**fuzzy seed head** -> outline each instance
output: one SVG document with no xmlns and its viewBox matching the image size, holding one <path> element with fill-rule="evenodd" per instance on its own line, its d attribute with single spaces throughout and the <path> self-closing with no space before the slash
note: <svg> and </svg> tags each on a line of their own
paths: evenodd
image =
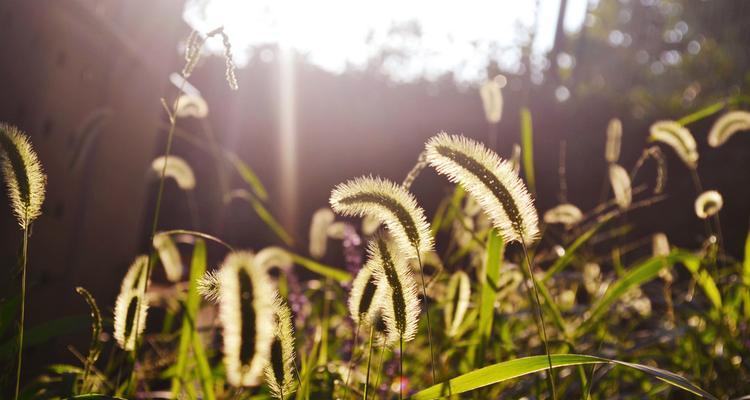
<svg viewBox="0 0 750 400">
<path fill-rule="evenodd" d="M 746 111 L 730 111 L 720 117 L 714 124 L 708 136 L 708 144 L 713 147 L 718 147 L 725 143 L 736 133 L 740 131 L 750 130 L 750 112 Z"/>
<path fill-rule="evenodd" d="M 678 123 L 674 121 L 659 121 L 650 126 L 650 136 L 649 140 L 661 142 L 673 148 L 677 154 L 689 168 L 696 168 L 699 156 L 697 150 L 697 145 L 692 135 L 689 130 Z"/>
<path fill-rule="evenodd" d="M 144 297 L 148 279 L 147 272 L 148 260 L 148 256 L 142 255 L 136 258 L 129 268 L 121 284 L 120 292 L 116 300 L 114 315 L 114 337 L 120 347 L 127 351 L 133 351 L 138 337 L 142 334 L 145 329 L 148 308 L 148 304 Z"/>
<path fill-rule="evenodd" d="M 270 353 L 269 360 L 264 370 L 265 378 L 273 397 L 283 400 L 290 396 L 295 390 L 295 382 L 293 374 L 295 354 L 294 349 L 294 333 L 291 312 L 287 304 L 276 293 L 276 297 L 273 303 L 274 321 L 273 328 L 273 340 Z"/>
<path fill-rule="evenodd" d="M 462 185 L 481 206 L 501 235 L 507 242 L 520 241 L 530 245 L 539 237 L 538 218 L 532 199 L 523 182 L 513 170 L 511 164 L 501 159 L 498 155 L 481 144 L 463 136 L 447 134 L 443 132 L 432 138 L 426 144 L 428 161 L 439 173 L 447 176 L 449 180 Z"/>
<path fill-rule="evenodd" d="M 227 381 L 234 386 L 256 386 L 261 383 L 265 367 L 269 359 L 273 337 L 274 312 L 273 307 L 274 292 L 272 286 L 263 270 L 257 266 L 252 253 L 243 251 L 237 251 L 229 254 L 222 265 L 219 276 L 220 302 L 219 317 L 223 330 L 223 344 L 224 362 L 227 373 Z"/>
<path fill-rule="evenodd" d="M 418 254 L 433 250 L 433 239 L 423 209 L 419 207 L 415 198 L 411 193 L 401 186 L 384 179 L 372 177 L 360 177 L 338 185 L 332 192 L 330 199 L 330 204 L 335 212 L 348 216 L 368 216 L 384 224 L 395 239 L 402 253 L 409 258 L 417 258 Z"/>
<path fill-rule="evenodd" d="M 328 229 L 335 219 L 334 213 L 328 208 L 322 208 L 314 212 L 309 233 L 309 253 L 313 258 L 318 259 L 324 257 L 327 249 L 328 235 Z"/>
<path fill-rule="evenodd" d="M 349 312 L 355 324 L 367 324 L 370 319 L 380 304 L 376 300 L 376 294 L 378 287 L 373 271 L 375 261 L 370 260 L 358 273 L 352 283 L 348 303 Z"/>
<path fill-rule="evenodd" d="M 287 272 L 293 267 L 293 261 L 287 250 L 277 246 L 269 246 L 258 252 L 255 256 L 255 265 L 267 274 L 272 268 L 277 268 L 282 271 Z"/>
<path fill-rule="evenodd" d="M 610 164 L 609 169 L 609 178 L 615 197 L 616 202 L 619 208 L 623 210 L 628 208 L 632 202 L 632 193 L 630 177 L 627 171 L 621 166 L 617 164 Z"/>
<path fill-rule="evenodd" d="M 618 161 L 620 154 L 621 148 L 622 128 L 622 124 L 620 120 L 616 118 L 609 121 L 607 132 L 607 138 L 605 150 L 605 158 L 607 162 L 614 163 Z"/>
<path fill-rule="evenodd" d="M 543 219 L 546 224 L 563 224 L 568 228 L 575 225 L 583 219 L 583 214 L 579 208 L 572 204 L 567 203 L 561 204 L 545 212 Z"/>
<path fill-rule="evenodd" d="M 695 202 L 695 211 L 697 216 L 702 219 L 706 219 L 718 213 L 723 206 L 723 197 L 718 191 L 710 190 L 702 193 L 698 196 Z"/>
<path fill-rule="evenodd" d="M 182 94 L 177 100 L 177 108 L 175 111 L 175 116 L 179 118 L 190 117 L 198 118 L 199 119 L 206 118 L 208 114 L 208 104 L 200 95 Z"/>
<path fill-rule="evenodd" d="M 387 343 L 397 343 L 401 338 L 404 342 L 412 340 L 416 335 L 421 308 L 418 296 L 417 285 L 412 272 L 408 265 L 408 260 L 399 253 L 394 245 L 388 241 L 383 236 L 379 235 L 371 241 L 368 249 L 377 286 L 382 288 L 384 294 L 382 298 L 383 317 L 387 328 Z"/>
<path fill-rule="evenodd" d="M 444 318 L 446 323 L 447 335 L 451 337 L 455 336 L 464 318 L 469 306 L 471 294 L 471 289 L 469 276 L 464 271 L 457 271 L 451 276 L 448 287 L 448 302 L 444 309 Z"/>
<path fill-rule="evenodd" d="M 503 100 L 500 81 L 499 83 L 497 79 L 491 79 L 484 83 L 480 88 L 480 95 L 486 119 L 488 123 L 493 124 L 499 123 L 502 116 Z"/>
<path fill-rule="evenodd" d="M 665 233 L 661 232 L 657 232 L 652 237 L 652 252 L 653 256 L 664 257 L 669 255 L 670 251 L 670 246 L 668 238 Z"/>
<path fill-rule="evenodd" d="M 41 213 L 41 209 L 45 196 L 46 177 L 36 154 L 26 135 L 16 128 L 0 122 L 0 168 L 4 177 L 13 212 L 21 228 L 26 229 Z"/>
<path fill-rule="evenodd" d="M 176 156 L 170 156 L 165 170 L 164 166 L 167 157 L 160 156 L 153 160 L 151 167 L 152 171 L 156 173 L 160 177 L 163 170 L 165 177 L 174 179 L 179 187 L 184 190 L 191 190 L 195 188 L 196 184 L 195 176 L 191 167 L 184 159 Z"/>
<path fill-rule="evenodd" d="M 182 278 L 184 267 L 180 253 L 174 242 L 168 234 L 164 233 L 157 233 L 153 239 L 153 246 L 157 251 L 162 264 L 164 268 L 168 280 L 172 282 L 178 282 Z"/>
</svg>

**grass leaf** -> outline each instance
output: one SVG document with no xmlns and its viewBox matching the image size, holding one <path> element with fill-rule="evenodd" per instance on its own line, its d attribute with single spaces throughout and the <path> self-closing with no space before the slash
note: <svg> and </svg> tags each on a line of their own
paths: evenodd
<svg viewBox="0 0 750 400">
<path fill-rule="evenodd" d="M 289 254 L 295 264 L 297 264 L 313 272 L 333 279 L 340 282 L 348 282 L 352 279 L 351 275 L 347 272 L 334 267 L 322 264 L 313 260 L 290 252 Z"/>
<path fill-rule="evenodd" d="M 497 288 L 505 245 L 503 240 L 495 229 L 492 229 L 489 235 L 486 250 L 485 275 L 480 291 L 480 301 L 479 322 L 477 331 L 480 341 L 480 345 L 478 346 L 475 361 L 475 366 L 483 365 L 486 344 L 490 337 L 494 318 L 494 305 L 497 294 Z"/>
<path fill-rule="evenodd" d="M 472 371 L 423 390 L 410 397 L 414 400 L 420 400 L 435 399 L 454 395 L 544 370 L 548 369 L 548 360 L 546 355 L 540 355 L 510 360 Z M 702 398 L 715 399 L 713 396 L 679 375 L 653 367 L 585 355 L 569 354 L 555 354 L 551 355 L 553 368 L 579 365 L 612 363 L 641 371 L 651 375 L 669 384 L 692 393 Z"/>
<path fill-rule="evenodd" d="M 531 192 L 536 194 L 535 185 L 535 178 L 533 158 L 533 133 L 531 113 L 529 109 L 525 107 L 521 109 L 521 140 L 523 163 L 523 167 L 527 183 Z"/>
</svg>

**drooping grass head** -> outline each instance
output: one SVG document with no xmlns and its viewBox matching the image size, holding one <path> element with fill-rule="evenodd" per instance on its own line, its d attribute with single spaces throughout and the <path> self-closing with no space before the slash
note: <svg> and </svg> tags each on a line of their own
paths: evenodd
<svg viewBox="0 0 750 400">
<path fill-rule="evenodd" d="M 433 239 L 423 209 L 419 207 L 413 195 L 402 186 L 381 178 L 369 177 L 360 177 L 338 185 L 332 192 L 330 199 L 330 204 L 335 212 L 349 216 L 369 216 L 385 224 L 397 243 L 402 253 L 409 258 L 417 258 L 419 254 L 432 250 L 433 246 Z"/>
<path fill-rule="evenodd" d="M 463 186 L 477 201 L 506 241 L 520 241 L 531 245 L 539 236 L 538 219 L 532 199 L 523 182 L 513 170 L 511 165 L 481 144 L 463 136 L 441 133 L 427 141 L 426 145 L 428 162 L 441 174 L 446 175 L 449 180 Z"/>
<path fill-rule="evenodd" d="M 273 304 L 274 321 L 273 330 L 273 339 L 269 356 L 269 360 L 264 370 L 266 381 L 270 389 L 273 396 L 281 400 L 290 396 L 295 390 L 295 381 L 293 376 L 294 362 L 295 357 L 294 348 L 294 333 L 290 309 L 284 301 L 277 294 Z"/>
<path fill-rule="evenodd" d="M 148 303 L 143 297 L 148 278 L 147 266 L 149 261 L 148 256 L 142 255 L 136 258 L 129 268 L 121 284 L 121 288 L 115 304 L 114 321 L 114 336 L 119 346 L 125 350 L 129 351 L 133 350 L 139 337 L 145 329 L 148 307 Z"/>
<path fill-rule="evenodd" d="M 32 147 L 26 135 L 16 128 L 0 122 L 0 167 L 2 171 L 13 211 L 22 229 L 27 228 L 31 222 L 41 214 L 41 207 L 45 197 L 46 177 L 37 156 Z"/>
<path fill-rule="evenodd" d="M 222 265 L 219 278 L 220 308 L 219 316 L 223 330 L 224 344 L 223 348 L 227 379 L 232 386 L 256 386 L 261 383 L 264 369 L 268 360 L 273 338 L 274 313 L 273 308 L 273 288 L 264 271 L 256 265 L 253 254 L 245 251 L 237 251 L 229 254 Z"/>
</svg>

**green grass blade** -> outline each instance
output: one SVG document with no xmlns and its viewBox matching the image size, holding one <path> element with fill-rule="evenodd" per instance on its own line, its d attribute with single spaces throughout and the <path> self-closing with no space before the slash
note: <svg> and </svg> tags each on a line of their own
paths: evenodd
<svg viewBox="0 0 750 400">
<path fill-rule="evenodd" d="M 241 189 L 233 192 L 231 196 L 243 199 L 248 202 L 259 217 L 287 246 L 293 246 L 294 240 L 276 219 L 256 196 L 249 192 Z"/>
<path fill-rule="evenodd" d="M 682 125 L 687 125 L 698 121 L 708 117 L 722 110 L 725 106 L 727 102 L 725 100 L 721 100 L 721 101 L 714 103 L 681 118 L 677 122 Z"/>
<path fill-rule="evenodd" d="M 480 344 L 477 350 L 475 361 L 475 365 L 483 365 L 484 356 L 486 344 L 490 337 L 494 316 L 494 305 L 497 294 L 497 288 L 505 245 L 503 240 L 494 228 L 489 234 L 486 249 L 485 278 L 482 282 L 480 298 L 480 302 L 479 321 L 477 333 L 479 336 Z"/>
<path fill-rule="evenodd" d="M 535 179 L 533 157 L 533 136 L 532 119 L 530 110 L 525 107 L 521 109 L 521 141 L 524 173 L 526 178 L 527 183 L 531 192 L 535 194 Z"/>
<path fill-rule="evenodd" d="M 595 225 L 576 239 L 565 251 L 564 255 L 555 261 L 551 267 L 547 271 L 541 281 L 543 283 L 547 282 L 550 278 L 568 266 L 572 260 L 577 250 L 591 238 L 606 221 L 604 221 Z"/>
<path fill-rule="evenodd" d="M 607 313 L 612 305 L 616 301 L 631 288 L 638 286 L 656 277 L 661 269 L 674 263 L 675 258 L 674 254 L 667 257 L 654 257 L 647 260 L 626 272 L 623 276 L 611 285 L 605 293 L 592 307 L 590 315 L 579 328 L 577 332 L 579 335 L 588 331 L 601 317 Z"/>
<path fill-rule="evenodd" d="M 742 276 L 743 283 L 750 288 L 750 232 L 749 230 L 746 240 L 744 250 L 744 256 Z"/>
<path fill-rule="evenodd" d="M 343 283 L 348 282 L 352 279 L 351 275 L 347 272 L 337 268 L 319 263 L 313 260 L 290 252 L 289 255 L 292 259 L 294 263 L 299 265 L 311 271 L 326 277 L 328 277 Z"/>
<path fill-rule="evenodd" d="M 499 363 L 476 370 L 470 372 L 420 391 L 410 398 L 414 400 L 424 400 L 441 398 L 462 393 L 493 384 L 530 374 L 546 370 L 548 366 L 548 360 L 546 355 L 539 355 L 511 360 Z M 712 395 L 706 392 L 686 379 L 673 373 L 652 367 L 585 355 L 569 354 L 551 354 L 553 368 L 558 368 L 566 366 L 575 366 L 579 365 L 612 363 L 641 371 L 651 375 L 667 383 L 692 393 L 700 397 L 711 399 L 716 399 Z"/>
<path fill-rule="evenodd" d="M 258 198 L 264 201 L 268 199 L 267 191 L 255 172 L 234 153 L 227 151 L 226 156 L 229 161 L 241 177 L 250 187 Z"/>
<path fill-rule="evenodd" d="M 716 283 L 709 273 L 705 268 L 701 269 L 701 258 L 695 255 L 685 252 L 680 252 L 677 259 L 690 271 L 697 283 L 701 288 L 706 296 L 715 308 L 719 311 L 722 307 L 722 300 L 720 292 Z"/>
</svg>

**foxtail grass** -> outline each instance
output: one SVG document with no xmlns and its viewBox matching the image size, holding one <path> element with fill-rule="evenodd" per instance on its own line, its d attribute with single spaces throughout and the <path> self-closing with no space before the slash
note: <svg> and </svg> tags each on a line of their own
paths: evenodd
<svg viewBox="0 0 750 400">
<path fill-rule="evenodd" d="M 280 400 L 283 400 L 290 396 L 295 390 L 295 380 L 293 374 L 295 362 L 294 339 L 294 333 L 291 312 L 288 306 L 282 299 L 277 296 L 273 304 L 274 321 L 273 330 L 273 339 L 270 352 L 269 360 L 264 370 L 265 378 L 271 392 L 273 396 Z"/>
<path fill-rule="evenodd" d="M 629 208 L 632 203 L 632 192 L 630 176 L 624 168 L 618 164 L 614 163 L 609 165 L 609 180 L 615 196 L 615 200 L 618 206 L 621 210 L 625 210 Z"/>
<path fill-rule="evenodd" d="M 697 168 L 697 164 L 699 157 L 695 140 L 689 130 L 675 121 L 659 121 L 651 125 L 650 130 L 650 135 L 649 140 L 663 143 L 672 148 L 688 168 L 693 169 Z"/>
<path fill-rule="evenodd" d="M 174 242 L 168 234 L 162 232 L 155 235 L 153 239 L 153 246 L 158 253 L 159 258 L 164 268 L 168 280 L 172 282 L 179 282 L 183 275 L 184 267 L 180 253 Z"/>
<path fill-rule="evenodd" d="M 583 214 L 579 208 L 573 204 L 565 203 L 566 204 L 561 204 L 545 212 L 543 219 L 546 224 L 563 224 L 567 229 L 575 225 L 583 219 Z"/>
<path fill-rule="evenodd" d="M 533 293 L 543 341 L 549 364 L 548 375 L 552 397 L 556 399 L 556 392 L 547 335 L 537 287 L 538 283 L 534 277 L 527 246 L 533 244 L 539 236 L 538 219 L 531 196 L 523 182 L 513 170 L 509 163 L 481 144 L 463 136 L 450 135 L 444 132 L 432 138 L 426 143 L 428 162 L 441 174 L 447 176 L 449 180 L 461 185 L 475 198 L 505 241 L 510 242 L 517 241 L 521 243 L 526 261 L 528 275 L 533 284 L 529 291 Z"/>
<path fill-rule="evenodd" d="M 91 309 L 92 325 L 91 344 L 90 342 L 89 351 L 84 363 L 84 370 L 81 382 L 79 393 L 88 393 L 91 388 L 88 381 L 89 376 L 101 352 L 101 343 L 99 337 L 102 330 L 102 319 L 100 311 L 94 298 L 89 291 L 82 287 L 76 287 L 76 292 L 83 297 Z"/>
<path fill-rule="evenodd" d="M 616 118 L 612 118 L 609 123 L 606 131 L 607 139 L 605 149 L 605 158 L 608 163 L 616 163 L 619 159 L 621 150 L 622 130 L 622 124 L 620 120 Z"/>
<path fill-rule="evenodd" d="M 154 173 L 159 174 L 163 171 L 165 177 L 173 179 L 182 190 L 190 190 L 194 189 L 196 185 L 196 181 L 194 173 L 191 167 L 183 158 L 173 155 L 168 157 L 162 156 L 158 157 L 152 161 L 151 168 Z"/>
<path fill-rule="evenodd" d="M 235 387 L 257 386 L 261 383 L 273 340 L 274 310 L 273 303 L 274 295 L 271 284 L 266 275 L 255 263 L 253 253 L 238 251 L 229 254 L 222 265 L 220 272 L 220 302 L 219 317 L 223 330 L 223 345 L 224 361 L 228 382 Z"/>
<path fill-rule="evenodd" d="M 328 236 L 328 227 L 334 222 L 335 216 L 331 210 L 327 208 L 321 208 L 314 213 L 312 219 L 309 232 L 309 252 L 313 259 L 319 259 L 325 256 L 327 248 Z"/>
<path fill-rule="evenodd" d="M 11 125 L 0 123 L 0 165 L 8 193 L 12 210 L 23 232 L 20 266 L 21 272 L 21 301 L 19 321 L 18 346 L 17 365 L 15 391 L 15 399 L 19 396 L 24 334 L 26 287 L 26 277 L 28 258 L 29 229 L 31 224 L 41 213 L 41 207 L 45 197 L 46 177 L 37 156 L 25 134 Z"/>
<path fill-rule="evenodd" d="M 736 132 L 750 130 L 750 112 L 737 110 L 728 112 L 720 117 L 713 125 L 708 135 L 708 142 L 711 147 L 718 147 L 726 143 Z"/>
<path fill-rule="evenodd" d="M 448 301 L 444 309 L 444 317 L 446 328 L 446 335 L 450 337 L 454 337 L 463 321 L 469 306 L 471 295 L 471 286 L 469 276 L 463 271 L 457 271 L 450 278 L 448 286 Z"/>
<path fill-rule="evenodd" d="M 141 255 L 136 258 L 129 268 L 122 282 L 120 292 L 117 298 L 114 313 L 114 336 L 119 346 L 126 351 L 133 351 L 140 336 L 145 329 L 146 320 L 148 309 L 148 303 L 145 295 L 147 283 L 149 279 L 148 272 L 149 256 Z"/>
</svg>

